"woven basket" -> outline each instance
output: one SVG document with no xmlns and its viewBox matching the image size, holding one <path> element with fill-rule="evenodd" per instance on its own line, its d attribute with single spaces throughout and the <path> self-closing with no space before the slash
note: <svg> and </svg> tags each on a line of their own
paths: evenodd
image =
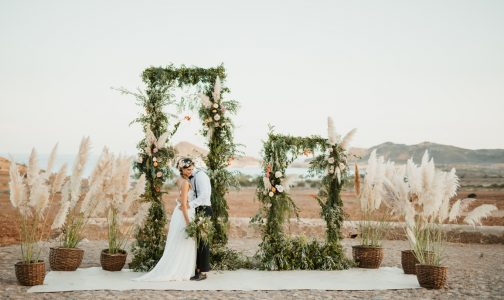
<svg viewBox="0 0 504 300">
<path fill-rule="evenodd" d="M 374 247 L 358 245 L 359 246 L 352 246 L 352 252 L 354 261 L 356 262 L 359 268 L 379 269 L 384 255 L 384 251 L 382 247 Z"/>
<path fill-rule="evenodd" d="M 119 250 L 119 253 L 114 254 L 110 254 L 108 253 L 108 249 L 101 250 L 100 261 L 103 270 L 112 271 L 119 271 L 124 267 L 126 260 L 127 256 L 127 252 L 124 250 Z"/>
<path fill-rule="evenodd" d="M 50 248 L 49 258 L 50 266 L 51 270 L 56 271 L 75 271 L 80 265 L 82 261 L 84 253 L 84 250 L 77 248 L 68 248 L 58 247 L 56 248 Z"/>
<path fill-rule="evenodd" d="M 403 270 L 405 274 L 416 274 L 416 264 L 418 264 L 419 263 L 415 255 L 413 250 L 404 250 L 406 251 L 401 251 L 401 262 Z"/>
<path fill-rule="evenodd" d="M 30 286 L 39 285 L 43 284 L 45 276 L 45 265 L 44 261 L 40 260 L 37 262 L 28 264 L 23 262 L 19 262 L 15 264 L 15 271 L 16 277 L 19 283 L 24 286 Z"/>
<path fill-rule="evenodd" d="M 417 264 L 416 267 L 417 278 L 420 286 L 429 289 L 439 289 L 443 288 L 446 284 L 447 280 L 447 267 L 442 266 L 438 266 Z"/>
<path fill-rule="evenodd" d="M 405 251 L 401 251 L 401 263 L 405 274 L 416 274 L 416 264 L 419 264 L 419 262 L 415 255 L 414 251 L 412 250 L 403 250 Z M 424 252 L 425 257 L 427 262 L 433 262 L 434 258 L 434 254 L 431 252 Z"/>
</svg>

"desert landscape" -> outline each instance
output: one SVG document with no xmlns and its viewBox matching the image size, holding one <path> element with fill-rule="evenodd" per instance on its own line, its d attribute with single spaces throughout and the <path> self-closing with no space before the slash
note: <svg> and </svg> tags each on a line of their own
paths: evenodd
<svg viewBox="0 0 504 300">
<path fill-rule="evenodd" d="M 403 162 L 409 157 L 418 158 L 425 149 L 431 149 L 432 154 L 438 162 L 438 168 L 445 169 L 456 168 L 460 181 L 460 187 L 452 202 L 466 197 L 472 194 L 477 199 L 469 205 L 471 209 L 482 204 L 495 204 L 499 210 L 481 221 L 483 226 L 504 226 L 504 163 L 501 163 L 504 151 L 500 150 L 470 150 L 429 143 L 410 146 L 399 145 L 390 143 L 384 143 L 369 149 L 350 149 L 356 158 L 355 162 L 365 170 L 366 160 L 371 150 L 376 149 L 388 159 L 399 162 Z M 320 207 L 315 199 L 318 192 L 319 182 L 317 178 L 308 178 L 304 175 L 298 175 L 289 193 L 299 209 L 299 218 L 303 221 L 299 223 L 293 218 L 288 226 L 289 230 L 298 233 L 308 230 L 305 234 L 314 235 L 319 238 L 323 238 L 325 225 L 320 217 Z M 260 206 L 255 197 L 257 176 L 253 175 L 242 174 L 238 176 L 241 187 L 230 191 L 227 197 L 231 221 L 230 238 L 254 237 L 258 238 L 260 233 L 249 227 L 248 220 L 256 214 Z M 15 213 L 9 202 L 8 174 L 9 160 L 0 156 L 0 245 L 10 245 L 19 242 L 18 231 L 14 217 Z M 359 206 L 353 188 L 353 180 L 349 180 L 348 184 L 342 193 L 342 198 L 347 221 L 360 221 Z M 106 238 L 106 225 L 104 219 L 93 220 L 87 231 L 86 240 L 100 240 Z M 187 142 L 180 142 L 175 147 L 180 156 L 187 156 L 198 157 L 206 155 L 207 151 Z M 165 192 L 163 199 L 168 217 L 170 216 L 175 204 L 177 193 L 173 184 L 167 183 L 164 188 Z M 254 157 L 246 156 L 234 160 L 230 167 L 239 172 L 241 168 L 260 168 L 260 160 Z M 310 158 L 306 157 L 297 161 L 295 166 L 299 168 L 307 168 Z M 459 238 L 456 242 L 474 242 L 475 238 Z M 503 236 L 486 240 L 500 243 L 504 241 Z M 53 213 L 57 210 L 59 198 L 55 197 L 53 205 Z M 346 229 L 343 235 L 353 235 L 352 229 Z M 458 218 L 458 224 L 463 224 L 463 218 Z M 20 169 L 23 170 L 24 166 L 20 164 Z M 311 224 L 308 227 L 301 224 Z M 399 239 L 405 238 L 400 234 Z M 453 157 L 459 159 L 454 162 Z"/>
</svg>

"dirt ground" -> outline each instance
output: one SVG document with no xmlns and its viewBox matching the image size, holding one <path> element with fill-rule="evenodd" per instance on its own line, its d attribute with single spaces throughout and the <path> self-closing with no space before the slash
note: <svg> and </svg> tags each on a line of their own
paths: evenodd
<svg viewBox="0 0 504 300">
<path fill-rule="evenodd" d="M 499 208 L 499 211 L 493 213 L 491 217 L 483 220 L 482 224 L 490 226 L 504 226 L 504 189 L 462 189 L 452 201 L 456 201 L 456 199 L 463 198 L 472 193 L 477 194 L 477 200 L 472 203 L 470 209 L 484 203 L 493 204 Z M 15 211 L 11 206 L 9 201 L 8 186 L 2 186 L 0 189 L 0 245 L 7 245 L 17 243 L 18 239 L 18 231 L 15 219 Z M 260 206 L 259 202 L 255 196 L 255 187 L 245 187 L 238 191 L 234 190 L 230 191 L 227 198 L 229 209 L 229 215 L 232 217 L 251 217 L 256 214 Z M 316 219 L 320 219 L 320 207 L 315 199 L 318 190 L 314 188 L 292 188 L 289 192 L 291 196 L 300 210 L 299 214 L 301 218 Z M 347 191 L 343 191 L 342 196 L 347 220 L 359 220 L 359 206 L 356 198 L 353 192 Z M 176 190 L 172 189 L 163 197 L 168 216 L 172 212 L 177 194 Z M 50 210 L 49 221 L 56 215 L 58 199 L 53 199 L 54 204 Z M 458 220 L 461 224 L 463 219 Z"/>
</svg>

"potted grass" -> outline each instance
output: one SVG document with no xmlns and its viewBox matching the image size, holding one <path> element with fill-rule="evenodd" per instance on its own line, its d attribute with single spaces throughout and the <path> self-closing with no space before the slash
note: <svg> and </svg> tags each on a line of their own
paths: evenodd
<svg viewBox="0 0 504 300">
<path fill-rule="evenodd" d="M 429 289 L 439 289 L 445 287 L 448 277 L 448 268 L 444 263 L 445 256 L 444 256 L 447 239 L 447 235 L 442 226 L 445 221 L 454 221 L 468 208 L 468 204 L 476 199 L 459 199 L 451 206 L 450 210 L 445 212 L 442 207 L 432 219 L 421 219 L 415 223 L 414 233 L 409 239 L 412 244 L 415 255 L 419 262 L 416 266 L 416 273 L 419 284 L 423 287 Z M 470 211 L 464 219 L 465 223 L 475 226 L 481 223 L 481 219 L 488 216 L 498 208 L 494 205 L 487 204 L 483 204 Z"/>
<path fill-rule="evenodd" d="M 361 216 L 361 220 L 358 225 L 360 244 L 352 247 L 352 252 L 354 260 L 358 267 L 376 269 L 380 267 L 384 256 L 384 250 L 382 246 L 382 240 L 389 227 L 387 220 L 387 213 L 380 209 L 382 201 L 382 180 L 387 164 L 384 163 L 383 157 L 377 158 L 375 150 L 370 155 L 362 189 L 361 188 L 360 177 L 357 165 L 355 167 L 355 190 L 360 204 Z"/>
<path fill-rule="evenodd" d="M 12 157 L 9 170 L 10 179 L 9 183 L 10 197 L 10 202 L 16 210 L 16 219 L 19 226 L 21 253 L 21 260 L 15 264 L 15 273 L 19 284 L 26 286 L 30 286 L 43 284 L 45 276 L 45 262 L 41 258 L 41 252 L 40 243 L 49 233 L 47 223 L 51 209 L 49 208 L 52 204 L 54 195 L 60 191 L 63 178 L 65 177 L 66 167 L 62 167 L 51 183 L 49 179 L 49 175 L 55 160 L 57 146 L 55 146 L 50 155 L 46 171 L 42 172 L 37 165 L 37 156 L 35 148 L 32 150 L 27 168 L 25 174 L 21 175 L 15 162 Z"/>
<path fill-rule="evenodd" d="M 116 159 L 113 154 L 109 154 L 107 150 L 103 152 L 102 157 L 105 168 L 104 172 L 109 175 L 103 183 L 100 201 L 95 212 L 96 215 L 105 215 L 107 219 L 108 229 L 108 248 L 101 251 L 100 256 L 100 262 L 103 269 L 109 271 L 120 271 L 124 266 L 126 261 L 127 255 L 125 248 L 127 242 L 135 228 L 139 227 L 144 220 L 150 207 L 150 203 L 141 203 L 139 200 L 140 195 L 144 193 L 145 187 L 145 175 L 140 176 L 134 187 L 130 189 L 130 182 L 131 158 L 119 156 Z M 129 217 L 134 220 L 129 224 L 125 224 Z M 135 214 L 128 213 L 135 210 Z"/>
<path fill-rule="evenodd" d="M 61 245 L 50 248 L 49 259 L 51 270 L 56 271 L 74 271 L 80 266 L 84 254 L 84 250 L 78 247 L 83 238 L 83 231 L 97 205 L 100 194 L 100 189 L 105 179 L 103 163 L 100 159 L 95 167 L 88 181 L 88 189 L 86 193 L 82 193 L 81 189 L 82 183 L 82 175 L 89 155 L 90 143 L 89 137 L 84 137 L 81 142 L 78 154 L 74 162 L 71 178 L 63 184 L 61 194 L 60 207 L 50 229 L 61 231 L 59 239 Z"/>
<path fill-rule="evenodd" d="M 454 197 L 459 186 L 459 181 L 454 168 L 448 172 L 436 170 L 433 159 L 429 159 L 427 150 L 424 155 L 420 166 L 415 165 L 410 159 L 405 167 L 388 173 L 384 181 L 384 202 L 389 205 L 394 213 L 404 216 L 406 235 L 411 247 L 406 258 L 405 251 L 402 252 L 402 262 L 405 273 L 416 274 L 420 285 L 430 289 L 438 289 L 445 286 L 447 279 L 448 269 L 443 263 L 445 246 L 447 239 L 446 233 L 442 227 L 444 223 L 456 221 L 461 214 L 468 209 L 469 205 L 475 199 L 467 199 L 457 200 L 450 207 L 450 200 Z M 492 211 L 498 209 L 494 206 L 485 204 L 476 208 L 467 215 L 464 222 L 474 225 L 479 223 L 481 218 L 488 216 Z"/>
</svg>

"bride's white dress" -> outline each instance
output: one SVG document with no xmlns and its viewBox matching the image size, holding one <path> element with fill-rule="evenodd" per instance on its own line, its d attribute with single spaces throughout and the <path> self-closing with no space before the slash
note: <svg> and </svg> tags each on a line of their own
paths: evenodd
<svg viewBox="0 0 504 300">
<path fill-rule="evenodd" d="M 185 230 L 186 226 L 183 214 L 180 208 L 180 204 L 177 200 L 177 205 L 173 211 L 169 226 L 169 230 L 163 254 L 161 258 L 154 268 L 149 272 L 138 278 L 132 279 L 136 281 L 176 281 L 189 280 L 191 276 L 194 276 L 196 261 L 196 244 L 194 239 L 187 237 Z M 195 209 L 191 206 L 188 211 L 189 219 L 193 220 L 195 213 Z M 188 199 L 192 199 L 193 195 L 193 191 L 189 189 Z"/>
</svg>

